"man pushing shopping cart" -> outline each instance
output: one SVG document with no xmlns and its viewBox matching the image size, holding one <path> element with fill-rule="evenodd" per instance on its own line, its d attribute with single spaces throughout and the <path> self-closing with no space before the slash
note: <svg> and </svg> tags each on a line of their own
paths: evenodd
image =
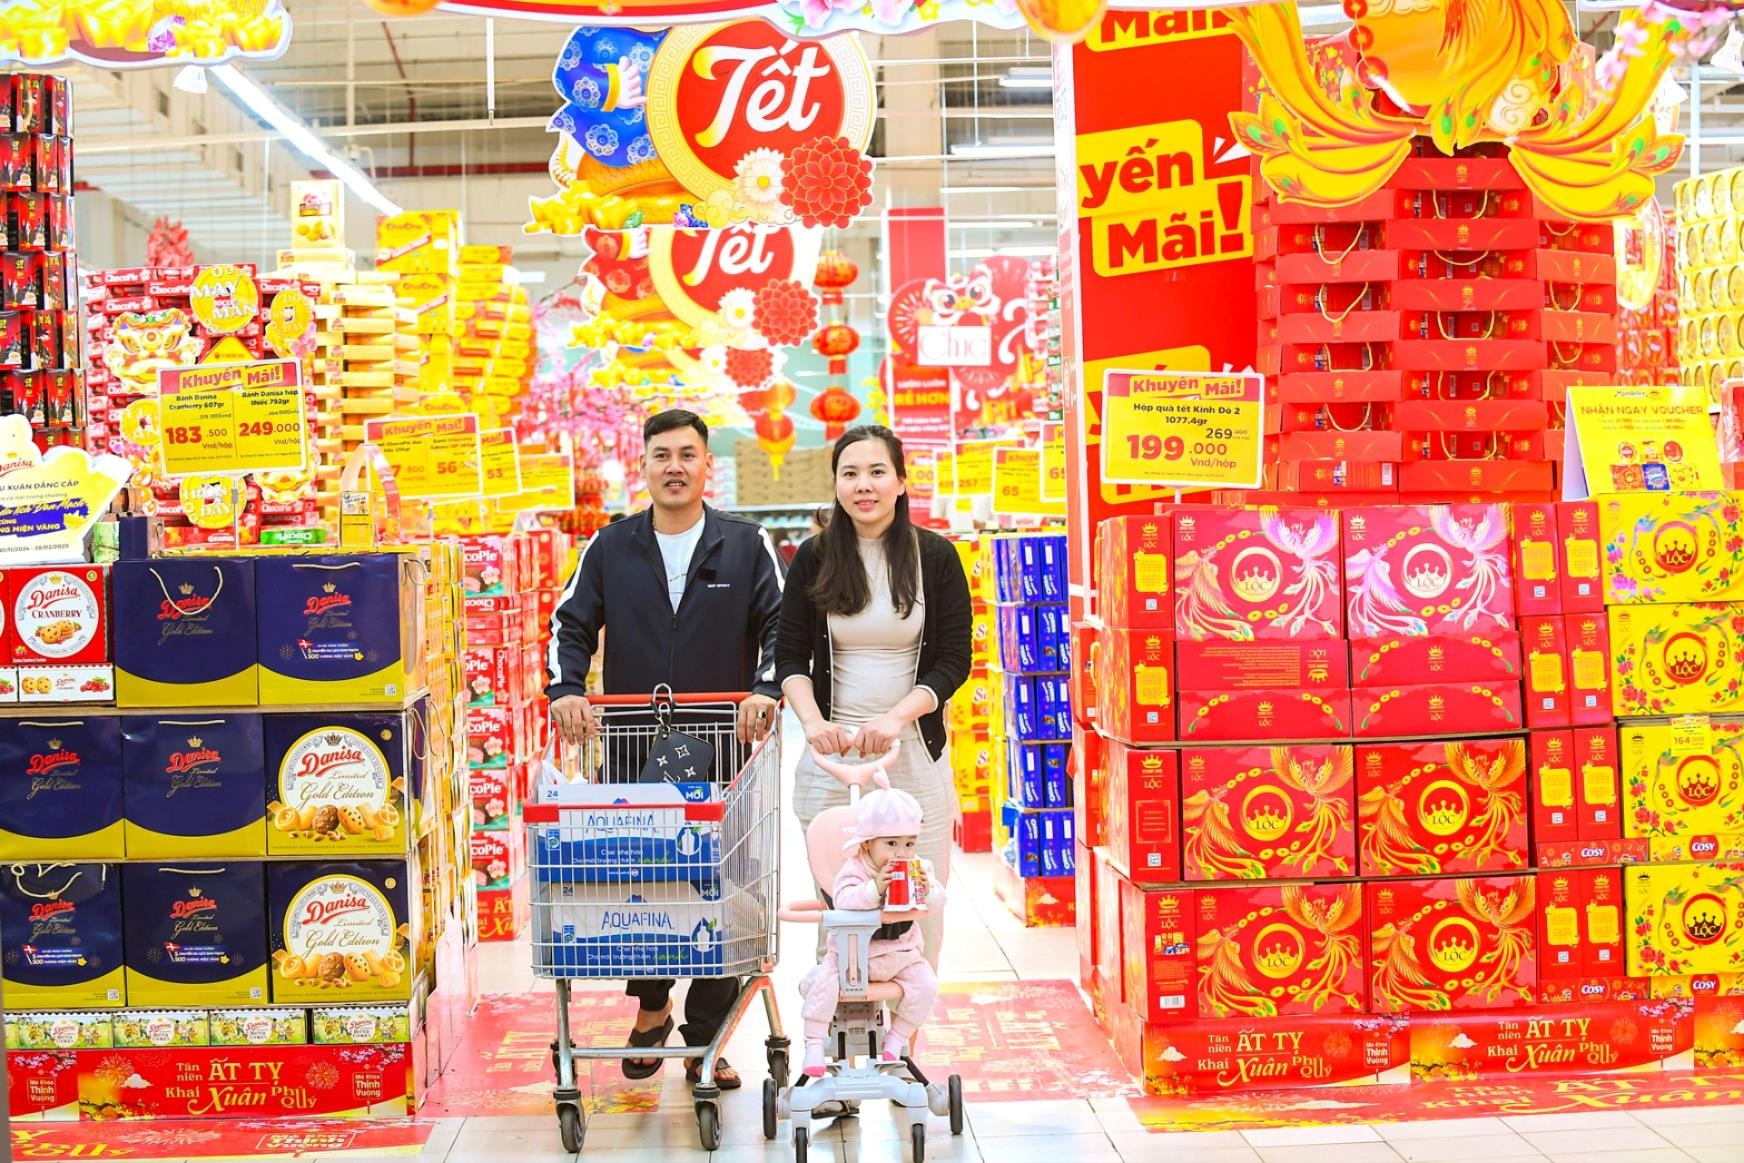
<svg viewBox="0 0 1744 1163">
<path fill-rule="evenodd" d="M 589 541 L 555 611 L 548 661 L 552 722 L 570 745 L 598 734 L 607 717 L 585 697 L 588 671 L 604 630 L 603 688 L 606 696 L 641 696 L 643 716 L 632 719 L 626 706 L 612 712 L 614 747 L 606 780 L 637 780 L 657 760 L 677 761 L 670 755 L 654 755 L 664 731 L 647 712 L 647 697 L 659 687 L 675 692 L 750 692 L 731 713 L 740 747 L 767 737 L 774 726 L 779 688 L 774 680 L 774 646 L 781 604 L 782 568 L 769 535 L 756 523 L 706 507 L 702 495 L 712 469 L 707 426 L 696 414 L 675 408 L 655 415 L 644 426 L 644 471 L 652 502 L 649 509 L 603 528 Z M 681 1036 L 687 1048 L 710 1046 L 733 1011 L 741 988 L 738 978 L 696 978 L 690 984 Z M 641 1004 L 628 1047 L 656 1051 L 673 1033 L 670 979 L 630 980 L 626 992 Z M 742 1080 L 725 1060 L 690 1054 L 686 1066 L 690 1082 L 705 1091 L 737 1088 Z M 723 747 L 703 781 L 730 782 L 746 752 Z M 652 1077 L 671 1053 L 625 1058 L 624 1073 L 634 1079 Z M 650 771 L 650 779 L 673 778 L 684 773 Z"/>
</svg>

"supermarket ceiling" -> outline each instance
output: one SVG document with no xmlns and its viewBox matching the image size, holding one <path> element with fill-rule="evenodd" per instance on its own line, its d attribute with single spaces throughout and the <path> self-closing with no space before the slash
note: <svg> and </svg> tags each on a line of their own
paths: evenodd
<svg viewBox="0 0 1744 1163">
<path fill-rule="evenodd" d="M 358 0 L 295 0 L 292 46 L 277 62 L 251 62 L 242 69 L 404 207 L 460 207 L 470 242 L 515 245 L 518 266 L 550 287 L 568 282 L 581 249 L 577 240 L 522 234 L 529 196 L 550 192 L 547 164 L 555 138 L 544 127 L 558 104 L 550 73 L 563 38 L 561 25 L 436 12 L 410 19 L 385 20 Z M 879 80 L 880 122 L 871 149 L 877 160 L 877 205 L 945 204 L 951 226 L 950 246 L 964 260 L 996 248 L 1045 248 L 1052 242 L 1054 203 L 1048 43 L 1029 33 L 954 22 L 902 37 L 861 37 Z M 127 243 L 161 214 L 184 221 L 199 257 L 267 260 L 288 241 L 287 180 L 307 173 L 304 163 L 215 83 L 201 94 L 177 89 L 173 68 L 120 73 L 78 68 L 76 96 L 77 155 L 80 180 L 104 198 L 82 210 L 81 233 L 90 232 L 100 261 L 126 262 Z M 1744 152 L 1744 79 L 1709 67 L 1698 83 L 1703 168 L 1718 168 Z M 874 257 L 878 218 L 866 215 L 839 244 L 866 266 Z M 1581 13 L 1584 39 L 1608 48 L 1614 13 Z M 1344 23 L 1337 7 L 1304 6 L 1304 21 L 1317 33 L 1335 32 Z M 367 251 L 371 211 L 353 199 L 349 242 Z"/>
</svg>

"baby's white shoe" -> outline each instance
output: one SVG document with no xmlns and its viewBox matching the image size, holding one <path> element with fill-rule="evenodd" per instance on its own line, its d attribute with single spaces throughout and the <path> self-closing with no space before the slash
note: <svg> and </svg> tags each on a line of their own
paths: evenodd
<svg viewBox="0 0 1744 1163">
<path fill-rule="evenodd" d="M 889 1033 L 882 1043 L 881 1059 L 885 1062 L 897 1062 L 903 1060 L 907 1055 L 906 1039 L 894 1033 Z"/>
<path fill-rule="evenodd" d="M 826 1075 L 826 1068 L 824 1046 L 821 1041 L 815 1042 L 807 1041 L 802 1069 L 804 1074 L 809 1077 L 818 1078 Z"/>
</svg>

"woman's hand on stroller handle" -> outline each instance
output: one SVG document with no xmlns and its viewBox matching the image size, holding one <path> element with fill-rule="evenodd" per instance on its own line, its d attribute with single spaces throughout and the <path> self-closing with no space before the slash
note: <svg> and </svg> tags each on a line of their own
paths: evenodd
<svg viewBox="0 0 1744 1163">
<path fill-rule="evenodd" d="M 817 766 L 846 785 L 863 787 L 873 783 L 889 762 L 895 758 L 901 747 L 900 740 L 892 740 L 888 750 L 884 754 L 859 764 L 848 764 L 832 760 L 814 749 L 813 759 Z"/>
</svg>

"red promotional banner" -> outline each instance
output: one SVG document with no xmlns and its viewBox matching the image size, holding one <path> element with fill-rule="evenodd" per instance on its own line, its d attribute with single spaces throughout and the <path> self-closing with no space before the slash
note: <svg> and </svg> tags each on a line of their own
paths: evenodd
<svg viewBox="0 0 1744 1163">
<path fill-rule="evenodd" d="M 1055 51 L 1062 269 L 1063 357 L 1073 382 L 1065 392 L 1073 618 L 1083 617 L 1091 573 L 1091 545 L 1097 523 L 1116 512 L 1144 512 L 1173 493 L 1156 487 L 1107 485 L 1100 479 L 1103 377 L 1109 370 L 1241 370 L 1252 366 L 1258 333 L 1251 226 L 1254 195 L 1250 159 L 1228 133 L 1229 114 L 1244 108 L 1244 51 L 1219 12 L 1116 11 L 1107 14 L 1084 42 Z"/>
</svg>

